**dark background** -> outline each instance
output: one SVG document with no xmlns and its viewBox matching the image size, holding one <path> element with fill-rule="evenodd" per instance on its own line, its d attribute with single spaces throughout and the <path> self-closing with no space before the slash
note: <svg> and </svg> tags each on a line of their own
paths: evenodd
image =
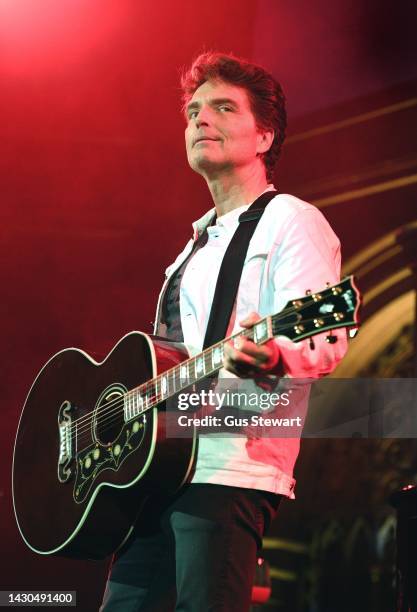
<svg viewBox="0 0 417 612">
<path fill-rule="evenodd" d="M 203 50 L 232 51 L 264 65 L 279 79 L 287 95 L 289 120 L 288 139 L 276 178 L 277 188 L 318 204 L 342 241 L 347 271 L 357 273 L 365 296 L 363 331 L 340 375 L 415 376 L 413 250 L 398 243 L 397 230 L 416 220 L 417 148 L 417 69 L 416 6 L 415 2 L 354 1 L 214 0 L 207 3 L 91 0 L 87 3 L 80 0 L 3 0 L 0 5 L 0 172 L 2 260 L 0 264 L 2 340 L 0 519 L 4 565 L 0 580 L 0 588 L 70 588 L 79 592 L 79 610 L 96 609 L 105 577 L 106 565 L 37 557 L 24 547 L 14 522 L 11 497 L 11 461 L 18 418 L 30 384 L 43 363 L 56 351 L 69 345 L 104 354 L 130 329 L 149 330 L 163 273 L 190 236 L 191 223 L 212 205 L 204 182 L 187 167 L 183 138 L 184 122 L 180 112 L 179 73 Z M 297 501 L 286 503 L 271 533 L 271 562 L 275 568 L 273 609 L 307 610 L 318 600 L 319 610 L 344 609 L 342 600 L 321 592 L 327 557 L 313 556 L 328 529 L 340 545 L 338 558 L 346 558 L 346 543 L 359 536 L 360 550 L 377 549 L 375 535 L 393 516 L 386 502 L 389 491 L 416 478 L 414 443 L 309 441 L 304 447 L 297 467 Z M 370 594 L 370 565 L 384 575 L 377 557 L 371 555 L 352 591 Z M 290 578 L 291 554 L 280 541 L 302 541 L 307 551 Z M 387 553 L 387 575 L 392 576 L 392 555 Z M 375 597 L 366 609 L 382 610 Z M 373 345 L 374 336 L 385 339 Z"/>
</svg>

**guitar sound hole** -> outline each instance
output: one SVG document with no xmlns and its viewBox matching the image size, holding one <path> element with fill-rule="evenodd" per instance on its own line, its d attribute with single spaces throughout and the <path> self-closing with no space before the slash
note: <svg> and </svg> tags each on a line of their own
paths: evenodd
<svg viewBox="0 0 417 612">
<path fill-rule="evenodd" d="M 101 396 L 96 406 L 95 415 L 95 437 L 98 442 L 105 445 L 113 443 L 119 435 L 125 423 L 124 418 L 124 409 L 123 396 L 124 392 L 119 388 L 115 389 L 114 387 L 106 390 Z"/>
</svg>

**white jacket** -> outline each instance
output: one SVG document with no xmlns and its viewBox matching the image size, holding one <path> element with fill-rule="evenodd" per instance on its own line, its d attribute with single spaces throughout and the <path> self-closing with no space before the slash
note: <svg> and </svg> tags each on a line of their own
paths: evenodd
<svg viewBox="0 0 417 612">
<path fill-rule="evenodd" d="M 339 240 L 322 214 L 316 207 L 288 194 L 278 194 L 266 207 L 249 245 L 228 334 L 240 330 L 238 322 L 255 310 L 262 316 L 278 313 L 290 300 L 305 296 L 307 289 L 317 293 L 329 283 L 333 284 L 339 281 L 341 259 Z M 199 447 L 195 472 L 192 482 L 218 484 L 259 489 L 294 497 L 293 469 L 299 450 L 299 438 L 282 437 L 251 439 L 241 436 L 202 435 L 199 439 Z M 180 311 L 184 342 L 192 355 L 201 351 L 219 270 L 223 256 L 237 226 L 239 217 L 250 205 L 233 210 L 217 219 L 216 225 L 208 228 L 208 240 L 206 245 L 195 253 L 185 270 L 180 289 Z M 326 333 L 315 336 L 313 350 L 308 339 L 295 343 L 281 336 L 275 339 L 279 346 L 286 376 L 294 378 L 316 378 L 332 372 L 347 350 L 346 330 L 340 329 L 333 332 L 339 339 L 334 345 L 325 341 Z M 158 299 L 155 332 L 164 336 L 163 325 L 159 324 L 161 305 L 168 281 L 191 251 L 193 243 L 210 223 L 215 212 L 213 208 L 193 224 L 194 235 L 174 262 L 166 269 L 166 279 Z M 218 378 L 234 376 L 222 369 Z"/>
</svg>

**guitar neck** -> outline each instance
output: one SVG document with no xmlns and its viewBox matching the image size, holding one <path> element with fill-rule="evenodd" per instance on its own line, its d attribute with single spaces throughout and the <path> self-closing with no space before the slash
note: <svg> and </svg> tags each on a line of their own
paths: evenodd
<svg viewBox="0 0 417 612">
<path fill-rule="evenodd" d="M 132 390 L 128 391 L 124 397 L 124 414 L 126 423 L 196 383 L 216 373 L 223 366 L 224 346 L 229 342 L 243 336 L 260 345 L 277 336 L 284 336 L 296 342 L 320 333 L 340 327 L 358 326 L 358 312 L 360 304 L 360 294 L 354 282 L 354 278 L 350 275 L 341 282 L 318 293 L 307 292 L 306 296 L 289 302 L 279 313 L 262 318 L 252 328 L 239 331 Z"/>
<path fill-rule="evenodd" d="M 129 421 L 146 411 L 151 409 L 182 391 L 212 375 L 219 371 L 223 367 L 224 348 L 227 343 L 243 335 L 256 342 L 253 328 L 249 330 L 244 330 L 226 338 L 218 343 L 206 349 L 197 355 L 193 356 L 125 394 L 124 399 L 124 406 L 125 422 Z M 267 320 L 273 317 L 264 317 L 257 325 L 263 324 L 267 330 L 268 327 Z M 273 336 L 265 337 L 264 342 Z"/>
</svg>

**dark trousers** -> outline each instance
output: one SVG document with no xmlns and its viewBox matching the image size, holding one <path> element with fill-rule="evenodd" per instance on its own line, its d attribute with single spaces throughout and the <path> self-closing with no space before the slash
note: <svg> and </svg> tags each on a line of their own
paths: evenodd
<svg viewBox="0 0 417 612">
<path fill-rule="evenodd" d="M 170 502 L 157 500 L 149 504 L 147 518 L 139 518 L 133 535 L 123 548 L 115 555 L 105 590 L 101 612 L 221 612 L 244 612 L 249 611 L 257 552 L 261 549 L 262 538 L 278 508 L 282 496 L 263 491 L 209 484 L 189 484 Z"/>
</svg>

